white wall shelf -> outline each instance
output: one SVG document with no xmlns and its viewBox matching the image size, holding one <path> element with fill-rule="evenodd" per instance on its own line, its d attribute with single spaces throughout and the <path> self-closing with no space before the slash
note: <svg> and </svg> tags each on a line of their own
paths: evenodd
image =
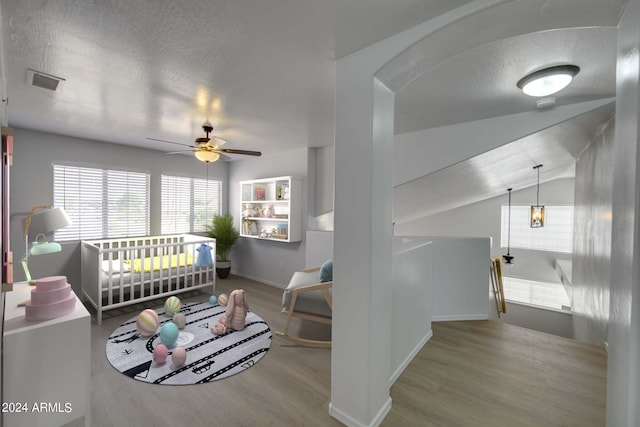
<svg viewBox="0 0 640 427">
<path fill-rule="evenodd" d="M 240 181 L 241 193 L 241 212 L 240 233 L 242 237 L 285 242 L 296 242 L 301 241 L 302 231 L 302 178 L 287 176 Z"/>
</svg>

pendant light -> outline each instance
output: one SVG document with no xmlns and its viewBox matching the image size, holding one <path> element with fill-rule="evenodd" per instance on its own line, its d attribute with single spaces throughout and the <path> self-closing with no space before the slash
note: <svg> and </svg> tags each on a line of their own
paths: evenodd
<svg viewBox="0 0 640 427">
<path fill-rule="evenodd" d="M 540 164 L 532 168 L 537 170 L 537 190 L 536 205 L 531 205 L 530 226 L 532 228 L 540 228 L 544 227 L 545 208 L 539 204 L 539 188 L 540 168 L 544 165 Z"/>
<path fill-rule="evenodd" d="M 507 254 L 502 256 L 504 257 L 503 258 L 507 264 L 512 264 L 514 257 L 510 255 L 510 227 L 511 205 L 511 194 L 512 188 L 508 188 L 510 189 L 507 189 L 509 195 L 508 200 L 509 200 L 508 215 L 508 228 L 507 233 L 508 237 L 507 242 L 508 243 L 507 250 Z"/>
</svg>

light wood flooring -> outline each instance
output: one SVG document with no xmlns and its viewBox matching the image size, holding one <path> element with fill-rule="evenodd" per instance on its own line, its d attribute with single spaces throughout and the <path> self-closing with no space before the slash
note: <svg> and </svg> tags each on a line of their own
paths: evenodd
<svg viewBox="0 0 640 427">
<path fill-rule="evenodd" d="M 491 321 L 474 322 L 446 322 L 433 324 L 434 335 L 391 389 L 393 408 L 382 425 L 395 426 L 603 426 L 605 413 L 606 353 L 600 348 L 582 345 L 570 340 Z M 146 384 L 126 377 L 112 368 L 105 356 L 106 339 L 116 327 L 145 308 L 158 308 L 164 301 L 158 300 L 105 313 L 102 326 L 92 325 L 92 426 L 97 427 L 146 426 L 162 427 L 192 426 L 341 426 L 329 415 L 331 350 L 298 347 L 274 336 L 271 349 L 257 364 L 244 372 L 209 384 L 189 386 L 167 386 Z M 285 318 L 279 310 L 283 290 L 232 275 L 230 278 L 217 281 L 217 293 L 227 293 L 236 288 L 246 289 L 251 309 L 268 323 L 273 331 L 283 329 Z M 330 326 L 296 320 L 296 324 L 308 337 L 323 339 L 330 337 Z M 200 301 L 208 299 L 208 293 L 195 291 L 181 296 L 183 301 Z"/>
</svg>

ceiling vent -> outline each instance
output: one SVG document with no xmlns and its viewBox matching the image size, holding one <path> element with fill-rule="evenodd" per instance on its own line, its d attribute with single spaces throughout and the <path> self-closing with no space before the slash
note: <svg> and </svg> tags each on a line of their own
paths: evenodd
<svg viewBox="0 0 640 427">
<path fill-rule="evenodd" d="M 56 91 L 62 84 L 66 80 L 63 78 L 54 76 L 49 74 L 34 70 L 28 68 L 27 73 L 27 84 L 49 90 Z"/>
</svg>

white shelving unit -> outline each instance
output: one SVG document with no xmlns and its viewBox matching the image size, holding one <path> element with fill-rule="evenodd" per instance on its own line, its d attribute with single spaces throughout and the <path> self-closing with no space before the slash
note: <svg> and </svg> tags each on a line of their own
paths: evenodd
<svg viewBox="0 0 640 427">
<path fill-rule="evenodd" d="M 302 229 L 302 178 L 289 176 L 241 181 L 241 212 L 240 235 L 244 237 L 285 242 L 296 242 L 301 241 Z"/>
</svg>

